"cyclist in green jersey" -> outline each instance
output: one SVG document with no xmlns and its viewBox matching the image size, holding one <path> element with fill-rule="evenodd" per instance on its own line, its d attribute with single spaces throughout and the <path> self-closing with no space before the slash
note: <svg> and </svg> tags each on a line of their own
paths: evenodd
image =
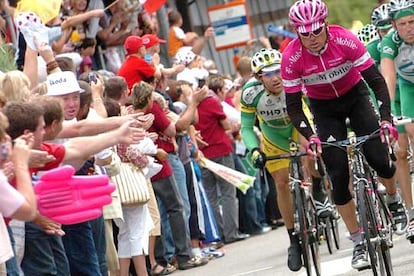
<svg viewBox="0 0 414 276">
<path fill-rule="evenodd" d="M 371 15 L 371 24 L 365 25 L 358 33 L 358 37 L 366 46 L 367 50 L 377 66 L 380 67 L 380 63 L 381 55 L 380 51 L 381 47 L 381 39 L 392 29 L 391 19 L 389 15 L 389 4 L 384 4 L 374 9 Z M 399 182 L 405 204 L 408 208 L 412 208 L 411 181 L 408 159 L 408 152 L 409 140 L 404 126 L 397 126 L 398 134 L 398 147 L 396 151 L 397 160 L 396 167 L 397 168 L 396 175 L 397 181 Z M 396 218 L 400 217 L 405 219 L 401 220 L 397 219 L 397 227 L 396 234 L 401 235 L 405 233 L 408 225 L 405 210 L 395 205 L 390 209 L 395 213 L 399 213 L 395 215 Z M 395 90 L 395 99 L 391 101 L 391 111 L 396 116 L 401 116 L 400 92 L 399 94 L 398 83 Z M 374 102 L 377 111 L 378 107 L 373 91 L 370 89 L 371 96 L 374 100 Z"/>
<path fill-rule="evenodd" d="M 414 50 L 414 2 L 410 0 L 391 0 L 388 9 L 389 15 L 393 29 L 384 35 L 379 46 L 381 71 L 386 81 L 392 102 L 392 110 L 395 114 L 413 118 L 414 116 L 414 110 L 412 107 L 414 103 L 414 70 L 413 66 Z M 409 224 L 406 233 L 406 238 L 410 240 L 414 239 L 414 216 L 413 203 L 411 193 L 411 181 L 407 157 L 408 147 L 408 141 L 407 134 L 402 134 L 403 138 L 398 139 L 399 150 L 398 154 L 399 161 L 397 173 L 398 179 L 401 185 L 402 193 L 408 210 Z M 406 124 L 405 129 L 409 136 L 413 137 L 414 133 L 414 124 Z M 401 216 L 404 215 L 401 209 Z M 404 129 L 399 128 L 399 132 Z"/>
<path fill-rule="evenodd" d="M 261 151 L 268 156 L 276 155 L 289 152 L 289 143 L 290 139 L 297 141 L 299 140 L 299 134 L 292 124 L 288 116 L 286 107 L 285 94 L 283 90 L 280 73 L 281 55 L 279 51 L 272 49 L 262 49 L 253 55 L 251 65 L 254 76 L 243 86 L 241 98 L 241 133 L 245 144 L 251 154 L 251 160 L 254 166 L 258 168 L 265 165 L 261 157 Z M 290 246 L 288 250 L 288 266 L 290 270 L 295 271 L 299 270 L 302 266 L 301 251 L 298 239 L 293 233 L 294 224 L 293 217 L 293 210 L 289 186 L 289 160 L 274 160 L 266 162 L 266 167 L 273 178 L 276 185 L 278 205 L 286 226 L 290 239 Z M 317 207 L 317 214 L 321 217 L 326 217 L 330 216 L 332 212 L 332 208 L 322 187 L 321 179 L 317 177 L 312 177 L 312 191 Z M 261 131 L 261 146 L 259 151 L 259 143 L 253 130 L 257 117 Z"/>
</svg>

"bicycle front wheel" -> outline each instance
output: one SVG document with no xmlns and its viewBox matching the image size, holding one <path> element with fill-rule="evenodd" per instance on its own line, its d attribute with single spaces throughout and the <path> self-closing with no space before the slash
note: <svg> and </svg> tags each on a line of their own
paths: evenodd
<svg viewBox="0 0 414 276">
<path fill-rule="evenodd" d="M 305 202 L 306 202 L 305 194 L 302 188 L 299 183 L 296 183 L 293 190 L 294 194 L 295 209 L 297 214 L 298 224 L 298 232 L 297 234 L 300 241 L 302 254 L 303 264 L 306 269 L 307 275 L 312 275 L 310 256 L 309 246 L 308 225 Z"/>
<path fill-rule="evenodd" d="M 378 236 L 379 238 L 377 227 L 376 219 L 373 207 L 371 196 L 372 191 L 369 191 L 366 187 L 366 183 L 363 181 L 359 181 L 357 184 L 357 202 L 359 217 L 359 221 L 363 229 L 363 236 L 366 242 L 366 247 L 368 251 L 370 260 L 371 268 L 375 276 L 378 275 L 379 267 L 379 261 L 377 257 L 377 252 Z"/>
<path fill-rule="evenodd" d="M 315 273 L 317 276 L 321 275 L 320 257 L 319 252 L 319 238 L 321 233 L 318 233 L 321 231 L 319 227 L 319 219 L 316 213 L 316 208 L 311 198 L 307 198 L 307 207 L 308 220 L 309 224 L 308 227 L 309 235 L 308 235 L 310 240 L 309 243 L 310 250 L 312 257 Z"/>
</svg>

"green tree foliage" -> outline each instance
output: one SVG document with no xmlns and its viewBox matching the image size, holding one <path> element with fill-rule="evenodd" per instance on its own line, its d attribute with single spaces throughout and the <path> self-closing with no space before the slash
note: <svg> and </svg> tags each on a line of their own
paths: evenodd
<svg viewBox="0 0 414 276">
<path fill-rule="evenodd" d="M 360 20 L 364 25 L 370 23 L 370 16 L 373 8 L 375 8 L 378 1 L 374 0 L 324 0 L 328 6 L 329 12 L 328 20 L 330 24 L 338 24 L 348 28 L 352 27 L 352 22 L 355 20 Z"/>
</svg>

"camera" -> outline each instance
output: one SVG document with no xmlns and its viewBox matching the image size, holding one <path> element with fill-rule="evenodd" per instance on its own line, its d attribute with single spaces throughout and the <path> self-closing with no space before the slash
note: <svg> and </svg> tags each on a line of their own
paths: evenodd
<svg viewBox="0 0 414 276">
<path fill-rule="evenodd" d="M 199 79 L 198 82 L 198 87 L 201 88 L 206 84 L 206 80 L 204 79 Z"/>
<path fill-rule="evenodd" d="M 91 72 L 88 74 L 88 78 L 90 83 L 94 82 L 96 85 L 97 81 L 97 78 L 95 73 Z"/>
</svg>

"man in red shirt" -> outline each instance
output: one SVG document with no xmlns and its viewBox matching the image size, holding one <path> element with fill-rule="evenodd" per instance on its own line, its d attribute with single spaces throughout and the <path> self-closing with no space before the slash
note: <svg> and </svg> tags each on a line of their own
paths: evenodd
<svg viewBox="0 0 414 276">
<path fill-rule="evenodd" d="M 141 37 L 137 36 L 129 36 L 125 41 L 124 45 L 127 55 L 127 57 L 118 72 L 118 76 L 124 77 L 127 82 L 129 89 L 132 89 L 133 85 L 143 80 L 149 83 L 155 78 L 159 79 L 161 77 L 161 73 L 156 65 L 159 64 L 159 60 L 152 59 L 151 63 L 146 61 L 144 58 L 146 54 L 146 49 L 144 45 Z"/>
<path fill-rule="evenodd" d="M 233 150 L 233 144 L 227 132 L 231 133 L 231 125 L 224 112 L 218 96 L 211 89 L 210 84 L 211 80 L 208 80 L 210 90 L 208 96 L 199 103 L 197 110 L 198 110 L 199 120 L 195 127 L 200 133 L 206 145 L 200 148 L 205 157 L 215 162 L 234 169 Z M 248 234 L 239 233 L 238 228 L 238 223 L 239 219 L 238 212 L 238 205 L 235 187 L 223 180 L 207 169 L 202 168 L 202 181 L 213 210 L 214 214 L 220 233 L 222 239 L 225 243 L 229 243 L 241 240 L 249 237 Z M 219 207 L 221 201 L 223 213 L 221 214 Z"/>
</svg>

